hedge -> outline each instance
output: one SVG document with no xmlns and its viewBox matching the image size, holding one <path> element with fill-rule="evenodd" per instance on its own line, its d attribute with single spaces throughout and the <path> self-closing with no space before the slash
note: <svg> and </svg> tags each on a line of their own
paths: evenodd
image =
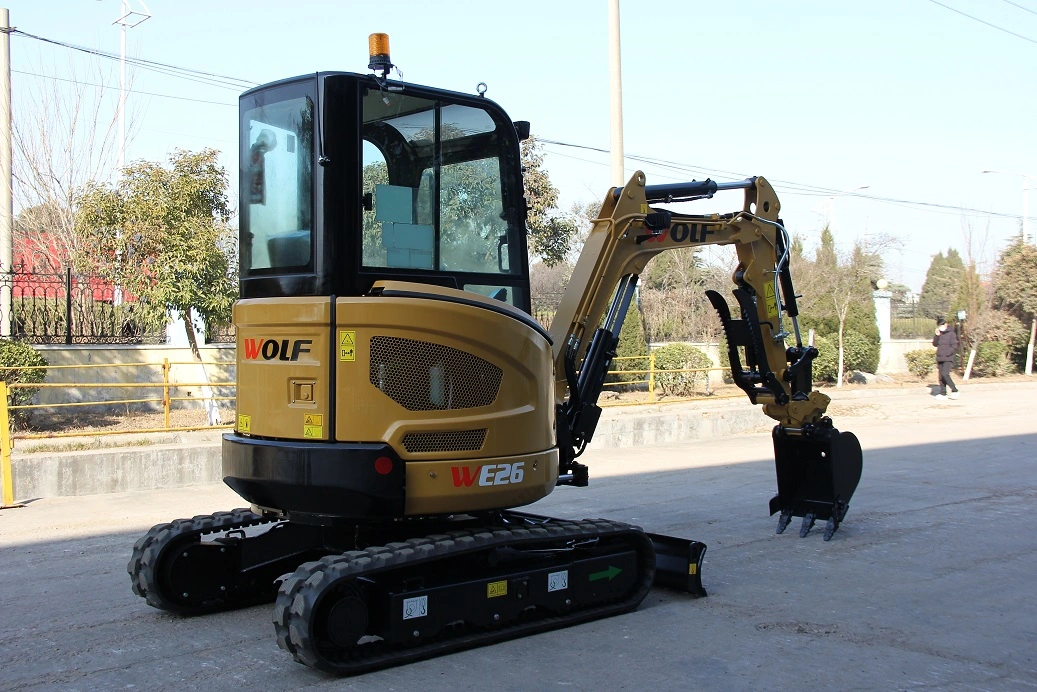
<svg viewBox="0 0 1037 692">
<path fill-rule="evenodd" d="M 706 353 L 687 344 L 672 343 L 653 350 L 656 370 L 706 369 L 713 366 L 712 361 Z M 708 381 L 708 372 L 657 372 L 654 380 L 666 396 L 687 397 L 695 394 L 697 382 L 706 383 L 706 393 L 709 394 Z"/>
</svg>

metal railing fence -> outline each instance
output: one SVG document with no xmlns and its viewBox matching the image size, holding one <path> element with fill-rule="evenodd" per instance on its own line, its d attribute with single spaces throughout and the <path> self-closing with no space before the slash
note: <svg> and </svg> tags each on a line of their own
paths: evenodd
<svg viewBox="0 0 1037 692">
<path fill-rule="evenodd" d="M 646 377 L 635 379 L 625 379 L 604 383 L 605 387 L 618 387 L 646 385 L 649 404 L 658 402 L 657 392 L 660 388 L 660 376 L 681 374 L 692 376 L 692 390 L 696 393 L 700 379 L 705 388 L 702 395 L 666 397 L 668 402 L 689 401 L 706 398 L 723 398 L 716 395 L 710 382 L 710 373 L 716 372 L 722 375 L 725 369 L 718 366 L 707 368 L 661 369 L 656 367 L 656 353 L 650 353 L 646 356 L 615 356 L 612 361 L 648 361 L 648 369 L 621 369 L 611 370 L 606 374 L 619 377 L 642 375 Z M 620 402 L 602 401 L 601 406 L 635 405 L 645 403 L 641 401 Z"/>
<path fill-rule="evenodd" d="M 217 363 L 199 363 L 195 361 L 172 361 L 164 358 L 162 363 L 127 363 L 0 367 L 0 378 L 9 370 L 44 369 L 48 371 L 59 370 L 87 370 L 141 368 L 153 371 L 160 370 L 161 378 L 157 380 L 144 379 L 130 382 L 86 382 L 2 383 L 8 418 L 0 420 L 0 435 L 8 435 L 13 439 L 35 439 L 108 435 L 116 434 L 164 432 L 221 428 L 230 428 L 231 424 L 177 426 L 171 425 L 171 413 L 179 402 L 235 401 L 237 396 L 217 395 L 174 395 L 178 390 L 203 388 L 236 388 L 235 381 L 175 381 L 170 377 L 174 366 L 202 367 L 224 365 Z M 110 430 L 86 430 L 76 429 L 69 431 L 11 433 L 11 413 L 21 411 L 120 406 L 127 407 L 132 404 L 159 407 L 163 414 L 163 427 Z M 77 389 L 157 390 L 160 396 L 110 399 L 86 398 L 75 401 L 51 402 L 14 405 L 7 401 L 16 389 Z"/>
<path fill-rule="evenodd" d="M 193 382 L 175 381 L 170 377 L 173 366 L 220 366 L 225 364 L 165 360 L 161 363 L 82 364 L 0 368 L 0 473 L 4 506 L 13 502 L 10 459 L 15 440 L 25 440 L 171 432 L 210 429 L 230 429 L 234 424 L 175 426 L 171 424 L 171 413 L 180 402 L 235 401 L 237 397 L 224 395 L 196 396 L 175 395 L 178 390 L 190 388 L 207 388 L 236 389 L 236 381 L 215 381 Z M 88 430 L 76 428 L 62 431 L 34 432 L 13 432 L 12 419 L 21 411 L 120 406 L 131 405 L 162 407 L 163 426 L 113 430 Z M 606 387 L 646 386 L 647 401 L 602 401 L 601 406 L 616 406 L 658 403 L 659 377 L 671 374 L 685 374 L 705 383 L 705 391 L 701 396 L 667 397 L 666 402 L 679 402 L 707 398 L 728 398 L 723 395 L 717 396 L 709 383 L 709 373 L 724 371 L 721 367 L 673 369 L 660 369 L 655 366 L 655 353 L 644 356 L 616 357 L 614 361 L 648 361 L 648 367 L 610 370 L 609 375 L 636 378 L 604 383 Z M 16 369 L 27 370 L 32 368 L 49 370 L 83 370 L 141 368 L 153 371 L 160 369 L 161 379 L 129 382 L 74 382 L 8 383 L 4 378 L 6 371 Z M 19 389 L 62 389 L 84 390 L 110 389 L 127 390 L 156 390 L 159 396 L 110 399 L 92 398 L 54 403 L 14 404 L 8 403 L 12 393 Z"/>
<path fill-rule="evenodd" d="M 9 321 L 11 337 L 38 344 L 160 344 L 166 342 L 166 315 L 163 307 L 151 305 L 120 289 L 101 277 L 73 273 L 71 268 L 47 272 L 35 271 L 20 263 L 10 271 L 0 272 L 0 290 L 10 293 L 10 315 L 0 315 L 0 320 Z"/>
<path fill-rule="evenodd" d="M 900 300 L 892 299 L 890 305 L 890 334 L 893 339 L 931 338 L 935 323 L 933 318 L 922 313 L 917 302 L 909 300 Z"/>
<path fill-rule="evenodd" d="M 235 401 L 237 397 L 217 394 L 216 389 L 236 389 L 236 381 L 205 380 L 200 382 L 174 380 L 171 376 L 174 367 L 181 366 L 199 367 L 225 365 L 220 363 L 199 363 L 195 361 L 172 361 L 164 358 L 162 363 L 127 363 L 0 367 L 0 482 L 4 507 L 13 504 L 13 493 L 10 456 L 16 440 L 25 440 L 169 432 L 211 429 L 230 429 L 233 424 L 201 425 L 172 425 L 171 413 L 179 405 L 189 402 L 208 402 Z M 163 416 L 163 426 L 113 430 L 73 428 L 59 431 L 37 432 L 14 432 L 12 421 L 21 411 L 102 408 L 131 405 L 161 409 Z M 61 370 L 112 370 L 129 368 L 141 369 L 150 374 L 161 373 L 160 378 L 129 382 L 81 382 L 7 383 L 6 372 L 12 370 L 44 369 L 48 371 Z M 13 393 L 19 389 L 28 390 L 60 389 L 71 390 L 117 390 L 156 391 L 156 396 L 107 399 L 92 397 L 74 401 L 22 404 L 9 403 Z M 185 396 L 180 390 L 201 388 L 202 396 L 190 392 Z"/>
</svg>

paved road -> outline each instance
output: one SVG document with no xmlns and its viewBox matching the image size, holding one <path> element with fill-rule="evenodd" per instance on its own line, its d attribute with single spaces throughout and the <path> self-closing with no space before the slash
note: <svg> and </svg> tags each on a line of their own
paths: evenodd
<svg viewBox="0 0 1037 692">
<path fill-rule="evenodd" d="M 1034 689 L 1037 685 L 1037 596 L 1033 584 L 1037 527 L 1037 383 L 968 388 L 959 402 L 935 403 L 920 391 L 842 399 L 832 407 L 841 428 L 856 431 L 865 446 L 865 473 L 848 517 L 832 542 L 824 543 L 818 530 L 801 540 L 793 529 L 777 537 L 765 507 L 774 487 L 769 435 L 755 434 L 691 445 L 588 452 L 593 485 L 586 489 L 562 488 L 533 509 L 570 517 L 603 516 L 634 522 L 654 531 L 677 533 L 709 543 L 704 571 L 707 599 L 654 590 L 636 613 L 349 679 L 332 680 L 296 664 L 275 646 L 267 606 L 193 619 L 176 618 L 152 609 L 131 594 L 125 566 L 133 540 L 152 523 L 241 505 L 231 492 L 218 485 L 113 495 L 39 500 L 20 510 L 0 510 L 0 689 L 293 689 L 308 688 L 409 690 L 680 689 Z"/>
</svg>

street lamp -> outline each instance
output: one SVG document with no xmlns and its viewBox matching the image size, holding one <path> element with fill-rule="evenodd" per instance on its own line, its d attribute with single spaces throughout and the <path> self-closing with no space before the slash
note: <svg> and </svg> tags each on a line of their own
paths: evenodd
<svg viewBox="0 0 1037 692">
<path fill-rule="evenodd" d="M 994 170 L 983 170 L 982 173 L 986 174 L 988 173 L 1019 176 L 1023 179 L 1022 188 L 1022 240 L 1025 245 L 1029 240 L 1028 227 L 1028 191 L 1036 188 L 1028 186 L 1030 179 L 1035 177 L 1027 173 L 1023 173 Z"/>
</svg>

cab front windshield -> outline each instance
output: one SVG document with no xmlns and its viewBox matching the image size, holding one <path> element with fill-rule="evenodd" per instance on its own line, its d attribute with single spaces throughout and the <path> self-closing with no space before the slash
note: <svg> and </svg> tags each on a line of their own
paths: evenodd
<svg viewBox="0 0 1037 692">
<path fill-rule="evenodd" d="M 511 288 L 494 284 L 484 276 L 470 284 L 464 282 L 463 273 L 511 275 L 518 271 L 509 259 L 510 239 L 502 191 L 500 159 L 504 142 L 492 117 L 485 110 L 460 104 L 446 104 L 414 96 L 370 90 L 363 97 L 362 152 L 363 218 L 362 261 L 363 267 L 436 271 L 459 276 L 464 289 L 514 302 L 517 298 Z"/>
</svg>

